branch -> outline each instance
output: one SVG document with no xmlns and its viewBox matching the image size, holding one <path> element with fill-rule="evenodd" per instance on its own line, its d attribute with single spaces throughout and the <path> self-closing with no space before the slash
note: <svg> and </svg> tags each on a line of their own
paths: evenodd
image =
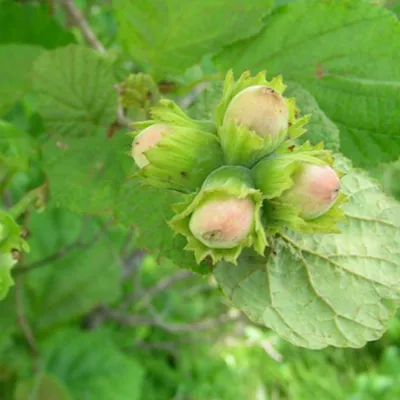
<svg viewBox="0 0 400 400">
<path fill-rule="evenodd" d="M 151 317 L 140 315 L 126 315 L 107 309 L 103 310 L 109 318 L 123 325 L 132 327 L 139 326 L 153 326 L 174 334 L 183 333 L 192 333 L 197 332 L 200 330 L 206 330 L 215 328 L 222 324 L 234 322 L 241 319 L 241 313 L 227 314 L 223 314 L 217 318 L 201 320 L 193 323 L 169 323 L 158 317 Z"/>
<path fill-rule="evenodd" d="M 91 47 L 101 53 L 106 55 L 106 50 L 100 41 L 99 41 L 87 22 L 82 13 L 76 6 L 72 0 L 59 0 L 60 5 L 62 6 L 70 18 L 73 25 L 75 25 L 81 32 Z"/>
<path fill-rule="evenodd" d="M 8 211 L 14 219 L 17 219 L 23 214 L 27 211 L 30 206 L 35 205 L 39 207 L 45 203 L 45 199 L 47 190 L 47 185 L 46 183 L 32 190 L 24 195 L 16 204 L 11 207 Z"/>
<path fill-rule="evenodd" d="M 76 241 L 70 244 L 59 249 L 54 253 L 49 256 L 25 266 L 20 267 L 13 269 L 13 274 L 16 275 L 23 274 L 35 269 L 45 266 L 64 257 L 71 251 L 75 249 L 86 249 L 94 245 L 104 234 L 107 229 L 105 225 L 102 230 L 89 241 L 85 243 L 81 240 L 82 233 Z"/>
<path fill-rule="evenodd" d="M 32 356 L 33 371 L 38 373 L 38 367 L 37 360 L 39 353 L 35 339 L 33 333 L 25 316 L 24 304 L 23 299 L 23 282 L 22 277 L 16 279 L 16 305 L 17 319 L 18 323 L 29 346 Z"/>
<path fill-rule="evenodd" d="M 182 280 L 194 277 L 193 273 L 189 271 L 181 271 L 173 275 L 160 281 L 156 284 L 143 292 L 135 292 L 130 295 L 126 300 L 123 305 L 127 305 L 136 301 L 144 301 L 144 305 L 141 306 L 144 307 L 148 305 L 153 297 L 160 292 L 165 290 L 170 286 Z"/>
<path fill-rule="evenodd" d="M 162 351 L 173 354 L 176 358 L 178 356 L 178 352 L 177 343 L 169 342 L 152 342 L 136 341 L 135 343 L 125 350 L 132 350 L 132 348 L 141 349 L 149 351 L 155 350 Z"/>
</svg>

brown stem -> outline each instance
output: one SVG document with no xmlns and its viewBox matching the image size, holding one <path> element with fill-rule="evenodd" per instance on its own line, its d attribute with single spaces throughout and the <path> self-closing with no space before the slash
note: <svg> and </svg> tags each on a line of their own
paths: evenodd
<svg viewBox="0 0 400 400">
<path fill-rule="evenodd" d="M 158 282 L 158 283 L 144 291 L 140 292 L 141 291 L 135 291 L 128 297 L 124 303 L 124 305 L 127 305 L 137 301 L 142 302 L 143 300 L 144 304 L 142 308 L 151 303 L 152 298 L 160 292 L 164 291 L 170 286 L 182 280 L 191 278 L 196 276 L 192 272 L 188 271 L 179 271 L 179 272 Z"/>
<path fill-rule="evenodd" d="M 89 248 L 95 244 L 99 240 L 103 237 L 108 226 L 104 226 L 101 231 L 97 234 L 90 240 L 88 242 L 84 242 L 81 237 L 83 236 L 83 232 L 81 232 L 80 237 L 75 241 L 69 245 L 63 247 L 59 249 L 55 252 L 49 256 L 25 266 L 18 267 L 13 270 L 13 274 L 17 275 L 26 273 L 38 268 L 43 267 L 66 256 L 70 252 L 75 249 L 85 249 Z"/>
<path fill-rule="evenodd" d="M 23 278 L 19 276 L 16 280 L 16 303 L 17 321 L 29 346 L 31 352 L 32 358 L 32 365 L 34 373 L 37 373 L 39 369 L 38 363 L 38 359 L 39 353 L 37 346 L 36 341 L 27 319 L 26 319 L 24 306 L 23 293 Z"/>
<path fill-rule="evenodd" d="M 106 51 L 100 40 L 99 41 L 81 12 L 74 3 L 73 0 L 59 0 L 59 2 L 64 9 L 71 21 L 81 32 L 91 47 L 96 50 L 105 55 Z"/>
<path fill-rule="evenodd" d="M 239 314 L 223 314 L 216 318 L 202 320 L 191 323 L 169 323 L 158 317 L 151 317 L 140 315 L 129 315 L 121 314 L 112 310 L 104 309 L 105 312 L 109 318 L 123 325 L 130 326 L 151 326 L 159 328 L 173 334 L 197 332 L 200 330 L 204 330 L 216 328 L 221 324 L 231 323 L 239 320 L 243 317 Z"/>
</svg>

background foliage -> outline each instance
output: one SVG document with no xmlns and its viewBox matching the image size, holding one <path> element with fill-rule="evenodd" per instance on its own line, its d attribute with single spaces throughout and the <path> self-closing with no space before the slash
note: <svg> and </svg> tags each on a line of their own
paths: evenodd
<svg viewBox="0 0 400 400">
<path fill-rule="evenodd" d="M 0 0 L 0 180 L 1 208 L 14 214 L 31 251 L 15 253 L 13 276 L 15 284 L 0 305 L 0 400 L 95 399 L 119 400 L 152 399 L 219 400 L 310 399 L 397 399 L 400 395 L 400 319 L 392 319 L 385 337 L 360 349 L 308 350 L 293 346 L 269 330 L 251 322 L 222 295 L 223 291 L 234 303 L 258 284 L 256 267 L 246 278 L 223 272 L 228 267 L 220 265 L 214 277 L 200 275 L 211 271 L 206 262 L 197 267 L 191 254 L 182 252 L 183 238 L 173 236 L 166 223 L 171 214 L 170 205 L 177 195 L 142 186 L 133 178 L 132 162 L 127 155 L 131 141 L 126 135 L 130 121 L 146 118 L 149 106 L 161 95 L 175 100 L 194 118 L 209 118 L 222 90 L 221 79 L 227 69 L 260 71 L 268 68 L 268 77 L 282 73 L 303 114 L 313 113 L 306 137 L 315 144 L 323 140 L 326 146 L 347 156 L 355 166 L 365 170 L 348 177 L 344 189 L 358 197 L 368 196 L 392 226 L 390 232 L 355 223 L 356 216 L 368 217 L 367 211 L 351 208 L 354 217 L 346 244 L 366 230 L 371 234 L 355 243 L 374 252 L 383 251 L 382 235 L 389 235 L 393 247 L 399 237 L 399 213 L 392 198 L 400 200 L 399 60 L 400 48 L 400 1 L 316 0 L 187 1 L 125 0 Z M 148 72 L 154 81 L 144 99 L 142 91 L 122 107 L 117 98 L 129 73 Z M 307 250 L 310 259 L 316 243 L 289 234 L 287 240 Z M 377 289 L 372 283 L 367 287 L 349 277 L 355 293 Z M 313 309 L 299 315 L 295 308 L 295 316 L 306 328 Z M 251 307 L 268 307 L 266 299 L 255 298 Z M 394 306 L 388 299 L 383 312 L 394 313 Z M 294 257 L 282 248 L 281 262 Z M 376 278 L 392 285 L 390 274 Z M 361 301 L 349 291 L 354 307 Z M 0 289 L 5 268 L 0 264 Z M 295 291 L 289 281 L 285 288 Z M 382 296 L 393 299 L 397 293 Z M 236 295 L 229 289 L 236 284 Z"/>
</svg>

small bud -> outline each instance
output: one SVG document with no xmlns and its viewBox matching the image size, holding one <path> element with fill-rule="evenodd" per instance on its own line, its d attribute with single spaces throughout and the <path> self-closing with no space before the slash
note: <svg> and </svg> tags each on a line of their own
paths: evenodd
<svg viewBox="0 0 400 400">
<path fill-rule="evenodd" d="M 249 234 L 253 226 L 254 212 L 254 203 L 248 198 L 241 199 L 233 197 L 226 197 L 217 196 L 207 200 L 199 207 L 193 213 L 190 220 L 190 229 L 195 237 L 208 247 L 222 249 L 230 249 L 240 244 Z"/>
<path fill-rule="evenodd" d="M 151 148 L 152 148 L 161 140 L 163 136 L 171 133 L 171 131 L 167 125 L 161 124 L 155 124 L 148 127 L 138 134 L 135 138 L 132 144 L 132 149 L 131 154 L 139 168 L 143 168 L 150 163 L 144 153 Z"/>
<path fill-rule="evenodd" d="M 300 217 L 307 220 L 316 218 L 326 213 L 333 205 L 338 197 L 340 186 L 340 181 L 338 176 L 334 170 L 328 166 L 322 166 L 309 164 L 305 164 L 294 178 L 294 185 L 290 189 L 283 193 L 282 200 L 289 203 L 293 204 L 301 210 Z"/>
<path fill-rule="evenodd" d="M 238 125 L 242 125 L 248 129 L 254 131 L 260 136 L 264 138 L 269 137 L 273 139 L 278 138 L 282 131 L 288 129 L 289 115 L 289 111 L 284 98 L 277 92 L 270 87 L 259 85 L 254 85 L 243 90 L 236 95 L 229 104 L 224 117 L 224 125 L 233 122 Z"/>
</svg>

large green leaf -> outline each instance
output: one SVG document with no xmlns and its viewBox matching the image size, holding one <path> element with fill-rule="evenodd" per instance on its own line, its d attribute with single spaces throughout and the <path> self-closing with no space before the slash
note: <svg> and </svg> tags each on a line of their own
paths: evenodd
<svg viewBox="0 0 400 400">
<path fill-rule="evenodd" d="M 336 125 L 332 122 L 320 108 L 314 97 L 307 91 L 297 84 L 290 83 L 285 93 L 286 97 L 296 97 L 296 105 L 300 110 L 300 116 L 311 114 L 311 117 L 308 123 L 305 127 L 308 131 L 301 137 L 301 141 L 308 140 L 315 145 L 322 141 L 324 142 L 324 147 L 333 150 L 339 150 L 340 144 L 340 135 L 339 130 Z"/>
<path fill-rule="evenodd" d="M 241 0 L 195 0 L 184 2 L 177 0 L 169 0 L 161 2 L 157 0 L 143 0 L 139 2 L 132 0 L 115 0 L 113 3 L 119 24 L 119 34 L 121 41 L 133 58 L 137 61 L 151 68 L 157 77 L 161 77 L 166 73 L 182 73 L 185 68 L 201 61 L 202 57 L 206 54 L 218 51 L 224 45 L 249 36 L 257 32 L 262 27 L 262 17 L 269 13 L 273 0 L 252 0 L 245 2 Z"/>
<path fill-rule="evenodd" d="M 33 63 L 43 51 L 39 47 L 28 45 L 10 44 L 8 45 L 0 45 L 0 115 L 1 115 L 8 111 L 12 105 L 20 99 L 30 87 L 30 75 Z"/>
<path fill-rule="evenodd" d="M 129 162 L 134 163 L 126 154 L 129 149 L 130 141 L 125 135 L 118 135 L 109 140 L 105 135 L 101 137 L 67 138 L 56 136 L 45 143 L 43 150 L 43 165 L 48 177 L 50 194 L 52 203 L 60 207 L 64 207 L 79 213 L 94 214 L 102 213 L 112 210 L 116 202 L 118 193 L 122 185 L 127 178 L 127 170 Z"/>
<path fill-rule="evenodd" d="M 0 21 L 0 44 L 17 43 L 33 44 L 50 49 L 60 46 L 67 45 L 75 40 L 72 34 L 62 29 L 57 23 L 54 18 L 45 7 L 37 7 L 36 5 L 24 4 L 25 5 L 9 2 L 1 6 Z"/>
<path fill-rule="evenodd" d="M 341 150 L 360 167 L 396 159 L 400 150 L 399 110 L 400 104 L 400 71 L 398 67 L 400 50 L 400 24 L 392 13 L 380 7 L 357 0 L 300 0 L 283 7 L 274 9 L 267 21 L 264 29 L 254 37 L 227 48 L 217 58 L 217 63 L 224 69 L 234 68 L 238 72 L 249 69 L 256 72 L 266 68 L 271 76 L 282 72 L 285 79 L 299 82 L 314 95 L 318 103 L 330 118 L 341 130 Z"/>
<path fill-rule="evenodd" d="M 224 262 L 216 267 L 215 275 L 224 292 L 236 306 L 249 315 L 251 319 L 272 329 L 285 339 L 297 345 L 312 348 L 322 348 L 329 345 L 343 347 L 362 347 L 367 341 L 376 340 L 384 333 L 389 319 L 393 316 L 400 299 L 400 205 L 383 194 L 377 184 L 362 173 L 352 171 L 342 179 L 342 189 L 349 197 L 349 202 L 344 207 L 347 218 L 347 224 L 342 225 L 342 234 L 304 235 L 288 232 L 278 239 L 273 253 L 267 262 L 262 258 L 256 258 L 252 255 L 245 256 L 237 267 Z"/>
<path fill-rule="evenodd" d="M 85 333 L 72 329 L 59 332 L 43 344 L 43 352 L 45 359 L 45 370 L 57 377 L 68 389 L 75 400 L 138 400 L 141 395 L 141 387 L 143 379 L 143 369 L 134 359 L 121 353 L 113 344 L 110 337 L 104 331 L 89 332 Z"/>
<path fill-rule="evenodd" d="M 117 94 L 113 87 L 115 83 L 112 63 L 92 50 L 85 47 L 70 45 L 70 46 L 44 53 L 35 63 L 34 68 L 33 82 L 38 98 L 38 108 L 50 132 L 70 136 L 80 136 L 92 134 L 96 130 L 106 128 L 116 120 Z"/>
<path fill-rule="evenodd" d="M 97 306 L 109 303 L 117 299 L 120 293 L 121 267 L 118 262 L 116 244 L 104 234 L 101 233 L 101 228 L 96 221 L 84 220 L 76 215 L 61 209 L 53 209 L 40 214 L 36 213 L 32 215 L 29 227 L 31 234 L 29 242 L 31 250 L 25 266 L 36 264 L 37 266 L 29 272 L 25 279 L 32 324 L 35 330 L 43 330 L 80 318 Z"/>
</svg>

